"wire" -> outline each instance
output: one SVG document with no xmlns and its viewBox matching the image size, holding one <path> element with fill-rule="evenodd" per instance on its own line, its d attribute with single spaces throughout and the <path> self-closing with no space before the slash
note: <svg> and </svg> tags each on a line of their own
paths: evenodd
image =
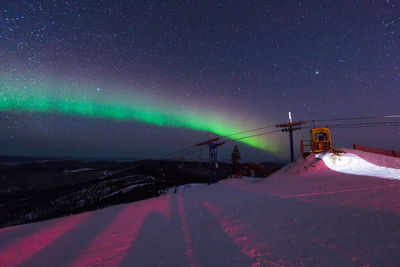
<svg viewBox="0 0 400 267">
<path fill-rule="evenodd" d="M 217 137 L 224 138 L 229 138 L 232 136 L 255 131 L 259 130 L 264 129 L 275 127 L 275 125 L 271 125 L 267 126 L 251 129 L 243 131 L 230 134 L 226 135 L 219 136 Z M 164 157 L 164 159 L 168 159 L 177 154 L 179 154 L 185 152 L 185 151 L 191 149 L 189 148 L 195 147 L 195 145 L 192 145 L 185 147 L 169 154 Z M 243 138 L 237 138 L 234 140 L 240 140 Z M 245 138 L 249 138 L 251 137 L 247 137 Z M 244 137 L 243 139 L 245 139 Z"/>
<path fill-rule="evenodd" d="M 196 151 L 192 151 L 191 153 L 186 154 L 183 156 L 181 157 L 187 157 L 194 154 L 199 152 L 199 150 L 194 150 Z M 200 151 L 201 151 L 201 150 L 200 149 Z"/>
<path fill-rule="evenodd" d="M 400 123 L 396 124 L 392 124 L 384 125 L 369 125 L 353 126 L 337 126 L 334 128 L 364 128 L 381 127 L 395 127 L 400 126 Z"/>
<path fill-rule="evenodd" d="M 395 121 L 393 122 L 367 122 L 359 123 L 341 124 L 336 124 L 328 126 L 330 127 L 344 127 L 348 126 L 353 127 L 370 126 L 376 126 L 376 127 L 400 123 L 400 121 Z"/>
<path fill-rule="evenodd" d="M 381 121 L 377 122 L 364 122 L 356 123 L 340 124 L 324 125 L 324 127 L 331 128 L 355 128 L 374 127 L 381 127 L 398 126 L 400 125 L 400 121 L 384 122 Z M 309 129 L 314 127 L 308 126 L 304 127 L 301 128 L 305 129 Z"/>
<path fill-rule="evenodd" d="M 373 119 L 384 118 L 382 119 L 393 118 L 400 118 L 400 115 L 396 115 L 398 114 L 394 115 L 378 116 L 373 116 L 355 117 L 340 118 L 336 119 L 328 119 L 310 120 L 305 120 L 307 121 L 316 122 L 329 121 L 354 120 L 358 120 Z"/>
<path fill-rule="evenodd" d="M 340 124 L 326 125 L 326 127 L 331 128 L 354 128 L 377 127 L 389 127 L 400 126 L 400 122 L 389 122 L 363 122 L 347 124 Z M 243 137 L 236 138 L 232 138 L 232 136 L 251 132 L 275 127 L 275 125 L 268 125 L 270 126 L 265 126 L 247 130 L 226 135 L 219 136 L 217 137 L 224 138 L 228 138 L 231 140 L 224 141 L 225 143 L 243 140 L 244 139 L 265 135 L 281 131 L 281 130 L 270 131 Z M 306 120 L 304 121 L 315 122 L 319 122 L 342 121 L 361 120 L 376 119 L 387 119 L 400 118 L 400 115 L 394 114 L 395 115 L 377 116 L 349 117 L 344 118 L 330 119 Z M 167 159 L 180 154 L 188 156 L 196 152 L 189 151 L 191 152 L 186 151 L 196 146 L 194 145 L 190 145 L 167 155 L 163 158 Z M 309 126 L 303 126 L 302 129 L 309 129 L 315 127 Z"/>
<path fill-rule="evenodd" d="M 225 141 L 224 143 L 232 142 L 241 140 L 254 137 L 264 135 L 270 134 L 282 131 L 280 130 L 275 130 L 273 131 L 265 132 L 253 135 L 243 137 L 229 140 Z"/>
<path fill-rule="evenodd" d="M 165 156 L 164 158 L 167 159 L 176 154 L 178 154 L 187 150 L 193 147 L 195 147 L 195 145 L 191 145 L 189 146 L 188 146 L 179 150 L 176 151 Z"/>
<path fill-rule="evenodd" d="M 187 152 L 180 155 L 175 158 L 169 158 L 169 160 L 180 160 L 184 159 L 184 158 L 199 152 L 199 150 L 197 149 L 193 151 L 192 150 Z"/>
<path fill-rule="evenodd" d="M 226 140 L 228 141 L 223 141 L 223 143 L 227 143 L 241 140 L 258 136 L 270 134 L 282 131 L 280 130 L 275 130 L 273 131 L 265 132 L 248 136 L 243 137 L 234 139 Z M 179 156 L 181 158 L 183 158 L 191 155 L 195 153 L 199 152 L 199 150 L 195 150 L 193 151 L 188 151 Z"/>
<path fill-rule="evenodd" d="M 252 129 L 239 132 L 227 135 L 220 136 L 221 138 L 225 138 L 230 137 L 232 136 L 241 134 L 250 132 L 259 130 L 264 129 L 275 127 L 275 125 L 268 125 L 270 126 L 261 127 Z"/>
</svg>

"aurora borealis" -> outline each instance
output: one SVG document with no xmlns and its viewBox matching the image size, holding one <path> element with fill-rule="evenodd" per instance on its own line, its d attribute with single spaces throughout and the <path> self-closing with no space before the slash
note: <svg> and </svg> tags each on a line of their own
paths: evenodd
<svg viewBox="0 0 400 267">
<path fill-rule="evenodd" d="M 90 86 L 77 84 L 66 88 L 59 82 L 44 83 L 15 81 L 2 78 L 0 82 L 1 93 L 0 94 L 0 111 L 22 111 L 48 113 L 55 112 L 67 115 L 78 115 L 93 118 L 102 118 L 118 120 L 133 120 L 160 126 L 188 128 L 201 131 L 208 131 L 221 136 L 244 131 L 240 126 L 229 123 L 229 120 L 212 114 L 207 114 L 203 111 L 196 111 L 192 108 L 185 108 L 177 106 L 172 106 L 167 103 L 162 103 L 158 100 L 152 100 L 143 96 L 137 95 L 135 96 L 131 95 L 122 97 L 118 95 L 110 95 L 98 94 L 97 92 L 91 93 L 82 89 Z M 258 137 L 242 139 L 241 142 L 257 148 L 272 151 L 273 146 L 268 144 L 262 139 Z M 233 138 L 240 138 L 247 135 L 238 135 Z"/>
<path fill-rule="evenodd" d="M 400 7 L 397 1 L 328 1 L 321 3 L 314 1 L 183 1 L 15 1 L 5 0 L 0 5 L 0 155 L 33 155 L 85 157 L 98 157 L 159 158 L 182 148 L 206 140 L 208 130 L 220 136 L 286 122 L 288 111 L 292 112 L 294 120 L 308 120 L 398 114 L 400 71 Z M 288 138 L 286 133 L 276 133 L 233 142 L 220 147 L 218 152 L 221 160 L 229 161 L 234 144 L 238 144 L 244 161 L 286 161 L 288 157 Z M 398 128 L 373 128 L 367 130 L 355 129 L 336 129 L 332 131 L 333 143 L 338 146 L 351 147 L 353 143 L 400 150 L 398 140 L 400 133 Z M 295 153 L 299 156 L 299 141 L 310 137 L 307 129 L 295 132 Z M 192 159 L 207 158 L 200 152 L 193 155 Z"/>
</svg>

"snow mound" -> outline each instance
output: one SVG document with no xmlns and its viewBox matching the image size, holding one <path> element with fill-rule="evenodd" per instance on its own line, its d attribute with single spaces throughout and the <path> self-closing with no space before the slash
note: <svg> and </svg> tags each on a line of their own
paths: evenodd
<svg viewBox="0 0 400 267">
<path fill-rule="evenodd" d="M 335 171 L 348 174 L 367 176 L 371 176 L 384 178 L 395 179 L 400 179 L 400 169 L 393 168 L 382 166 L 377 165 L 367 161 L 360 157 L 352 153 L 340 153 L 336 154 L 332 153 L 322 153 L 316 155 L 316 158 L 322 159 L 328 168 Z"/>
</svg>

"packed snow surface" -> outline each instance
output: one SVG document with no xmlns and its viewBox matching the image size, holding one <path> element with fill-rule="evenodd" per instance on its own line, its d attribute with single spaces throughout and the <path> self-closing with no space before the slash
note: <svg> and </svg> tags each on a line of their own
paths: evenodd
<svg viewBox="0 0 400 267">
<path fill-rule="evenodd" d="M 155 198 L 41 222 L 0 229 L 0 266 L 216 266 L 396 266 L 400 261 L 400 200 L 400 180 L 386 179 L 364 175 L 355 175 L 332 170 L 324 160 L 311 155 L 305 159 L 301 158 L 267 178 L 259 181 L 248 179 L 227 179 L 209 186 L 188 187 L 189 191 L 179 191 Z M 400 169 L 400 159 L 385 156 L 347 151 L 379 167 Z"/>
</svg>

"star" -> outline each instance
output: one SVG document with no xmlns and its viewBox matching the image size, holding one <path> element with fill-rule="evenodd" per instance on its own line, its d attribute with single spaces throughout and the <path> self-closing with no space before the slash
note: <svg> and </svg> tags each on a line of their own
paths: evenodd
<svg viewBox="0 0 400 267">
<path fill-rule="evenodd" d="M 9 1 L 0 8 L 0 100 L 0 135 L 14 136 L 15 143 L 1 143 L 0 154 L 7 153 L 13 145 L 12 152 L 23 155 L 34 154 L 63 154 L 107 156 L 118 155 L 123 151 L 139 158 L 147 157 L 128 146 L 148 147 L 148 157 L 158 157 L 161 150 L 174 152 L 197 138 L 189 128 L 204 129 L 216 128 L 229 134 L 277 122 L 279 114 L 285 115 L 288 107 L 298 110 L 298 119 L 329 119 L 336 110 L 338 117 L 362 116 L 396 112 L 400 63 L 400 55 L 394 53 L 400 40 L 396 27 L 400 22 L 396 1 L 360 1 L 343 9 L 343 1 L 331 1 L 329 5 L 304 5 L 302 0 L 297 1 L 298 5 L 267 4 L 262 1 L 235 1 L 235 4 L 226 6 L 218 1 L 173 1 L 167 5 L 162 1 L 118 1 L 123 4 L 95 4 L 90 1 L 51 1 L 33 0 L 29 1 Z M 38 148 L 31 140 L 42 138 L 42 126 L 33 124 L 32 119 L 42 118 L 49 134 L 54 133 L 51 144 Z M 254 160 L 266 161 L 269 156 L 262 156 L 259 145 L 247 148 Z M 400 150 L 399 144 L 392 137 L 375 145 Z M 6 119 L 3 114 L 9 108 L 21 110 L 15 119 Z M 358 129 L 362 144 L 371 144 L 372 137 Z M 159 131 L 159 146 L 150 134 L 152 129 Z M 18 131 L 13 124 L 8 122 L 17 119 L 24 131 Z M 276 135 L 276 141 L 286 140 L 287 135 Z M 269 143 L 267 136 L 260 136 L 263 145 Z M 103 146 L 103 136 L 112 136 L 107 143 Z M 335 110 L 325 103 L 329 101 L 336 103 Z M 316 91 L 322 91 L 317 100 L 312 97 Z M 133 126 L 137 131 L 134 136 L 128 130 Z M 343 138 L 334 141 L 347 143 L 341 128 Z M 84 103 L 90 103 L 97 108 L 84 107 Z M 33 101 L 37 101 L 37 108 L 32 108 Z M 184 137 L 175 138 L 175 131 Z M 81 101 L 75 94 L 85 96 Z M 301 94 L 297 93 L 300 88 L 306 90 Z M 254 143 L 255 139 L 242 139 Z M 231 156 L 227 148 L 226 157 Z M 53 145 L 60 145 L 55 151 Z"/>
</svg>

